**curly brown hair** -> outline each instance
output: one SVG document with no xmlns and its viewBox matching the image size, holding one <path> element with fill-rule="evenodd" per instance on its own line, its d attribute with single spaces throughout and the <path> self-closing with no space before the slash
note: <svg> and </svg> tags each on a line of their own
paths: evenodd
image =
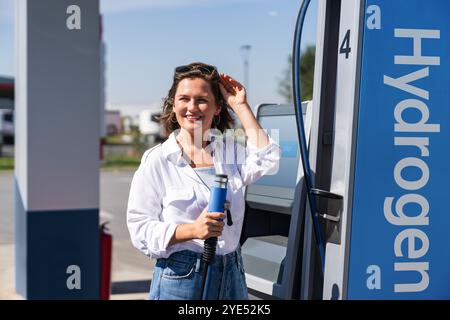
<svg viewBox="0 0 450 320">
<path fill-rule="evenodd" d="M 221 108 L 217 125 L 213 122 L 212 126 L 222 132 L 232 127 L 234 121 L 228 110 L 229 108 L 220 91 L 219 86 L 220 77 L 217 69 L 213 66 L 199 62 L 195 62 L 188 65 L 177 67 L 174 74 L 172 85 L 167 95 L 163 100 L 162 113 L 160 117 L 160 121 L 164 128 L 166 136 L 167 135 L 180 128 L 180 126 L 176 119 L 176 116 L 173 110 L 175 94 L 179 83 L 184 79 L 188 78 L 192 79 L 201 78 L 209 83 L 216 102 Z"/>
</svg>

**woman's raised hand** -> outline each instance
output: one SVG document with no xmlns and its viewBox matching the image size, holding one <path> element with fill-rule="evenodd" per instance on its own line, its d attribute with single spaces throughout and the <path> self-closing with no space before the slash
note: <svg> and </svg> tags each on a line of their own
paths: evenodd
<svg viewBox="0 0 450 320">
<path fill-rule="evenodd" d="M 247 104 L 246 91 L 243 85 L 231 77 L 227 75 L 222 73 L 220 76 L 220 82 L 219 84 L 220 90 L 224 98 L 228 105 L 232 108 L 235 113 L 238 113 L 238 109 L 240 105 Z"/>
</svg>

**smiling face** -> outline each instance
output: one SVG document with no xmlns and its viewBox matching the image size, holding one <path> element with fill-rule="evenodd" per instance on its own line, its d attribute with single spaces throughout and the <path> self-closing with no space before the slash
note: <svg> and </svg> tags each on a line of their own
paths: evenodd
<svg viewBox="0 0 450 320">
<path fill-rule="evenodd" d="M 218 115 L 222 109 L 218 106 L 210 85 L 207 81 L 201 78 L 185 78 L 179 82 L 175 95 L 173 108 L 176 115 L 176 118 L 182 130 L 184 130 L 193 135 L 195 130 L 201 130 L 202 134 L 211 128 L 214 116 Z"/>
</svg>

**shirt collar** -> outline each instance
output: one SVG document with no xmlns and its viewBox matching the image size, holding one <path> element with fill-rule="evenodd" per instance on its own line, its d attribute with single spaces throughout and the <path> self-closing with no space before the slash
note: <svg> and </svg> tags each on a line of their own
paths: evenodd
<svg viewBox="0 0 450 320">
<path fill-rule="evenodd" d="M 201 182 L 199 179 L 197 174 L 192 170 L 184 159 L 183 160 L 181 149 L 176 140 L 176 135 L 173 131 L 169 136 L 167 140 L 162 144 L 162 148 L 163 156 L 168 160 L 174 163 L 175 165 L 182 166 L 185 173 L 196 181 Z M 227 169 L 227 165 L 221 163 L 220 156 L 221 154 L 220 149 L 223 148 L 223 140 L 216 136 L 212 135 L 210 139 L 211 141 L 211 147 L 213 151 L 213 156 L 215 169 L 216 173 L 229 174 L 229 182 L 232 186 L 234 191 L 240 189 L 243 185 L 242 180 L 239 173 L 230 171 L 230 173 Z M 218 153 L 214 152 L 217 147 Z"/>
<path fill-rule="evenodd" d="M 162 144 L 162 151 L 164 156 L 167 160 L 171 161 L 176 164 L 178 164 L 182 163 L 182 151 L 176 140 L 176 133 L 172 132 L 169 136 L 167 140 Z M 211 144 L 210 144 L 213 151 L 214 153 L 214 149 L 216 145 L 217 137 L 213 135 L 210 136 Z"/>
<path fill-rule="evenodd" d="M 162 148 L 163 156 L 168 160 L 172 162 L 177 165 L 181 164 L 183 163 L 182 158 L 182 151 L 176 140 L 176 136 L 174 131 L 169 136 L 167 140 L 162 144 Z"/>
</svg>

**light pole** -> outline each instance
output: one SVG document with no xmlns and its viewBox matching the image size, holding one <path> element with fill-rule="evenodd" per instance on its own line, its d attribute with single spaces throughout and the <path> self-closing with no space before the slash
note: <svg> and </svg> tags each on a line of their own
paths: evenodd
<svg viewBox="0 0 450 320">
<path fill-rule="evenodd" d="M 249 77 L 248 73 L 249 69 L 249 56 L 251 48 L 251 45 L 242 45 L 241 48 L 242 55 L 244 60 L 244 85 L 246 89 L 247 95 L 247 99 L 249 95 Z"/>
</svg>

